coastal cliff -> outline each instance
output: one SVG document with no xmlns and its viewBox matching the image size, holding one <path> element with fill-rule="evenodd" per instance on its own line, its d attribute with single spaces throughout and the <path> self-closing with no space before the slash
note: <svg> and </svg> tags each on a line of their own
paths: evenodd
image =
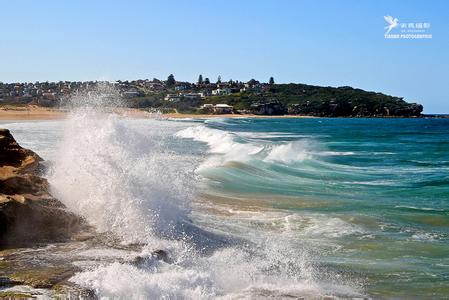
<svg viewBox="0 0 449 300">
<path fill-rule="evenodd" d="M 296 115 L 322 117 L 422 117 L 423 105 L 416 103 L 410 103 L 406 101 L 401 97 L 392 96 L 376 92 L 372 92 L 346 86 L 342 87 L 327 87 L 302 84 L 292 84 L 254 85 L 259 88 L 248 89 L 243 92 L 221 96 L 213 96 L 206 99 L 211 103 L 225 103 L 234 107 L 235 110 L 261 115 Z"/>
<path fill-rule="evenodd" d="M 81 218 L 66 210 L 64 205 L 50 194 L 48 190 L 49 186 L 47 180 L 38 175 L 42 168 L 40 157 L 32 151 L 21 147 L 7 129 L 0 129 L 0 249 L 5 248 L 34 245 L 33 244 L 64 241 L 70 238 L 72 234 L 77 232 L 85 225 Z"/>
</svg>

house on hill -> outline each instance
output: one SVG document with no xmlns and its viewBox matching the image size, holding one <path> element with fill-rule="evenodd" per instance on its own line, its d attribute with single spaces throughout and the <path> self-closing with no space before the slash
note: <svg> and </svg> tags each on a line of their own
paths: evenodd
<svg viewBox="0 0 449 300">
<path fill-rule="evenodd" d="M 219 96 L 223 96 L 232 94 L 231 93 L 231 89 L 229 88 L 218 88 L 213 90 L 212 91 L 212 95 Z"/>
<path fill-rule="evenodd" d="M 174 102 L 179 102 L 181 100 L 181 96 L 180 96 L 176 94 L 167 94 L 164 99 L 165 101 Z"/>
<path fill-rule="evenodd" d="M 225 104 L 204 104 L 199 108 L 203 110 L 204 110 L 218 114 L 231 114 L 233 111 L 233 106 L 232 106 Z"/>
<path fill-rule="evenodd" d="M 233 106 L 231 106 L 227 104 L 216 104 L 213 109 L 215 113 L 220 114 L 231 114 L 233 111 Z"/>
</svg>

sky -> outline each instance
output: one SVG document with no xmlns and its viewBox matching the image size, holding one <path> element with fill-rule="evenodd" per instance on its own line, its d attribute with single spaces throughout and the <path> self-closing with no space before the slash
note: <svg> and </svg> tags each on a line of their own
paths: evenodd
<svg viewBox="0 0 449 300">
<path fill-rule="evenodd" d="M 177 80 L 195 82 L 200 74 L 215 81 L 220 74 L 223 80 L 229 79 L 247 81 L 252 78 L 266 82 L 272 75 L 277 83 L 301 83 L 326 86 L 350 86 L 402 97 L 407 101 L 423 103 L 425 113 L 449 113 L 449 1 L 349 0 L 295 0 L 238 0 L 144 1 L 132 0 L 122 1 L 88 0 L 68 1 L 0 0 L 0 81 L 6 82 L 78 80 L 102 80 L 165 79 L 172 72 Z M 432 39 L 385 39 L 385 15 L 391 15 L 402 23 L 429 23 Z"/>
</svg>

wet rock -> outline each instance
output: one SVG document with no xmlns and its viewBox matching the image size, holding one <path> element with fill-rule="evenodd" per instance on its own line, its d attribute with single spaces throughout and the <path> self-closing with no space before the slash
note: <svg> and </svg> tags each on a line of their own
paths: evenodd
<svg viewBox="0 0 449 300">
<path fill-rule="evenodd" d="M 6 277 L 0 277 L 0 288 L 5 288 L 10 287 L 16 285 L 22 284 L 22 282 L 14 280 L 10 278 Z"/>
<path fill-rule="evenodd" d="M 63 284 L 58 284 L 54 286 L 53 286 L 52 290 L 54 293 L 54 297 L 52 298 L 59 299 L 72 299 L 95 300 L 99 298 L 96 295 L 94 290 L 81 287 L 73 284 L 67 283 Z"/>
<path fill-rule="evenodd" d="M 11 291 L 0 291 L 0 299 L 32 299 L 36 298 L 31 293 L 27 293 Z"/>
<path fill-rule="evenodd" d="M 133 260 L 132 264 L 138 267 L 148 267 L 154 264 L 154 262 L 159 261 L 163 261 L 167 263 L 171 263 L 171 260 L 170 260 L 167 252 L 163 250 L 157 250 L 153 252 L 148 256 L 138 256 Z"/>
<path fill-rule="evenodd" d="M 159 260 L 161 260 L 168 263 L 169 259 L 168 254 L 166 251 L 162 250 L 157 250 L 152 253 L 155 258 Z"/>
<path fill-rule="evenodd" d="M 79 217 L 67 211 L 62 203 L 52 197 L 48 190 L 49 185 L 46 179 L 38 176 L 41 159 L 37 154 L 30 150 L 21 147 L 7 129 L 0 129 L 0 249 L 10 247 L 33 245 L 37 243 L 58 242 L 66 240 L 74 233 L 85 227 L 85 222 Z"/>
<path fill-rule="evenodd" d="M 11 134 L 8 129 L 0 129 L 0 177 L 9 176 L 7 175 L 13 174 L 30 173 L 34 172 L 37 168 L 41 159 L 37 154 L 30 150 L 21 147 L 15 140 Z"/>
<path fill-rule="evenodd" d="M 64 281 L 71 277 L 75 274 L 76 270 L 73 266 L 53 266 L 51 267 L 37 267 L 33 269 L 25 270 L 13 274 L 9 276 L 9 279 L 16 282 L 20 282 L 23 284 L 30 286 L 34 288 L 51 288 L 55 285 Z"/>
</svg>

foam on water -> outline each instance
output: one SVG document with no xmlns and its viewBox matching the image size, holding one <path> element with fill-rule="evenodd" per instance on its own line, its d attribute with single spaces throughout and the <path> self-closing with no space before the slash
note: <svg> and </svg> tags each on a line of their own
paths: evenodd
<svg viewBox="0 0 449 300">
<path fill-rule="evenodd" d="M 305 160 L 310 160 L 316 158 L 330 156 L 343 156 L 356 155 L 357 153 L 350 151 L 343 152 L 335 151 L 321 151 L 310 136 L 293 134 L 294 135 L 282 135 L 279 133 L 267 133 L 231 132 L 207 127 L 203 125 L 198 125 L 187 128 L 177 133 L 177 137 L 188 138 L 207 143 L 210 153 L 220 155 L 210 157 L 203 166 L 204 168 L 222 165 L 228 162 L 244 162 L 252 159 L 256 159 L 268 162 L 282 163 L 285 164 L 299 163 Z M 281 137 L 295 138 L 294 141 L 277 144 L 266 140 L 266 138 Z"/>
<path fill-rule="evenodd" d="M 85 270 L 75 275 L 71 281 L 84 287 L 93 289 L 99 297 L 138 299 L 145 298 L 185 298 L 194 299 L 222 297 L 226 298 L 319 295 L 359 295 L 357 284 L 335 279 L 332 275 L 315 268 L 314 261 L 318 256 L 309 255 L 309 247 L 292 243 L 294 234 L 290 227 L 280 228 L 276 234 L 259 232 L 246 240 L 231 234 L 217 234 L 200 227 L 190 220 L 192 208 L 190 204 L 195 197 L 196 176 L 194 172 L 199 163 L 185 153 L 180 154 L 173 150 L 173 144 L 187 141 L 178 137 L 197 136 L 199 140 L 207 141 L 212 153 L 219 153 L 224 157 L 224 161 L 238 159 L 245 160 L 264 151 L 263 157 L 268 157 L 270 152 L 283 151 L 252 144 L 238 143 L 230 133 L 198 126 L 185 129 L 173 137 L 173 133 L 192 124 L 154 120 L 131 121 L 106 112 L 88 99 L 83 99 L 74 109 L 63 126 L 63 136 L 58 148 L 49 176 L 52 192 L 73 211 L 83 216 L 99 231 L 113 234 L 121 239 L 123 243 L 139 243 L 145 245 L 141 253 L 132 253 L 136 256 L 150 256 L 153 249 L 163 249 L 169 253 L 171 263 L 155 260 L 143 265 L 128 263 L 132 254 L 124 251 L 122 260 L 112 263 L 103 263 L 87 266 Z M 120 252 L 113 251 L 113 255 L 121 256 Z"/>
<path fill-rule="evenodd" d="M 357 295 L 351 288 L 331 283 L 321 283 L 310 278 L 294 279 L 288 273 L 298 272 L 290 267 L 294 262 L 298 268 L 297 262 L 292 258 L 278 256 L 269 260 L 246 253 L 238 249 L 228 248 L 216 252 L 210 257 L 197 257 L 179 261 L 174 265 L 158 263 L 149 268 L 140 268 L 129 264 L 115 263 L 100 267 L 78 274 L 71 279 L 71 281 L 93 289 L 100 297 L 135 299 L 179 298 L 186 299 L 235 298 L 264 296 L 268 297 L 283 296 L 297 297 L 301 295 L 314 297 L 328 294 Z M 307 266 L 302 267 L 307 271 Z"/>
<path fill-rule="evenodd" d="M 147 266 L 139 266 L 123 263 L 115 263 L 102 266 L 77 274 L 70 281 L 92 289 L 101 297 L 138 299 L 145 298 L 184 298 L 188 299 L 235 298 L 284 297 L 298 297 L 303 296 L 316 297 L 322 295 L 360 295 L 353 287 L 354 283 L 345 282 L 343 278 L 336 279 L 332 274 L 317 270 L 309 256 L 313 254 L 307 251 L 311 250 L 299 244 L 292 245 L 293 231 L 285 229 L 275 235 L 267 234 L 251 235 L 256 243 L 234 247 L 226 247 L 215 251 L 210 255 L 199 255 L 194 251 L 177 252 L 173 262 L 168 264 L 158 260 Z"/>
<path fill-rule="evenodd" d="M 446 295 L 448 239 L 447 183 L 447 120 L 401 119 L 366 120 L 362 119 L 319 119 L 265 120 L 261 119 L 183 120 L 132 120 L 108 114 L 106 109 L 91 104 L 76 108 L 67 121 L 7 124 L 18 141 L 54 162 L 50 178 L 52 188 L 71 209 L 85 216 L 98 230 L 119 236 L 123 243 L 141 243 L 137 245 L 97 245 L 77 248 L 68 255 L 82 271 L 70 280 L 95 291 L 100 298 L 238 298 L 301 297 L 316 298 L 323 295 L 359 296 L 362 292 L 374 297 L 425 298 L 431 295 L 441 299 Z M 135 257 L 150 257 L 154 249 L 162 249 L 168 252 L 170 263 L 153 259 L 137 264 Z M 426 132 L 427 137 L 408 134 L 409 130 Z M 62 140 L 57 150 L 51 149 L 54 140 Z M 52 253 L 52 248 L 39 250 Z M 65 258 L 66 251 L 57 254 Z M 416 137 L 401 140 L 405 136 Z"/>
<path fill-rule="evenodd" d="M 242 136 L 226 131 L 210 128 L 202 125 L 187 128 L 177 133 L 176 136 L 184 138 L 191 138 L 197 141 L 205 142 L 209 147 L 209 152 L 213 154 L 218 154 L 220 155 L 211 157 L 206 162 L 206 167 L 221 165 L 227 162 L 236 161 L 244 162 L 253 159 L 258 159 L 270 162 L 278 162 L 285 163 L 300 162 L 306 159 L 312 158 L 313 148 L 313 144 L 311 140 L 307 139 L 280 144 L 276 144 L 260 141 L 246 141 Z"/>
<path fill-rule="evenodd" d="M 213 166 L 221 165 L 229 161 L 244 161 L 248 160 L 253 156 L 263 150 L 263 147 L 255 144 L 241 143 L 235 141 L 235 136 L 228 132 L 210 128 L 201 125 L 197 126 L 189 127 L 176 133 L 176 136 L 183 138 L 191 138 L 197 141 L 205 142 L 209 147 L 209 152 L 215 154 L 219 154 L 219 156 L 214 156 L 209 158 L 202 167 L 205 168 Z"/>
<path fill-rule="evenodd" d="M 181 162 L 178 166 L 173 154 L 163 148 L 162 143 L 151 136 L 137 130 L 116 116 L 85 110 L 73 112 L 64 126 L 64 136 L 54 163 L 54 167 L 49 177 L 53 193 L 72 210 L 84 216 L 100 231 L 112 231 L 128 241 L 139 242 L 149 242 L 156 235 L 171 235 L 170 230 L 188 217 L 188 202 L 192 195 L 191 183 L 192 177 L 188 170 L 182 169 Z"/>
<path fill-rule="evenodd" d="M 295 141 L 297 142 L 292 142 L 284 144 L 273 146 L 265 158 L 266 161 L 270 161 L 288 163 L 300 162 L 306 159 L 311 158 L 311 156 L 306 150 L 309 145 L 308 141 Z"/>
</svg>

